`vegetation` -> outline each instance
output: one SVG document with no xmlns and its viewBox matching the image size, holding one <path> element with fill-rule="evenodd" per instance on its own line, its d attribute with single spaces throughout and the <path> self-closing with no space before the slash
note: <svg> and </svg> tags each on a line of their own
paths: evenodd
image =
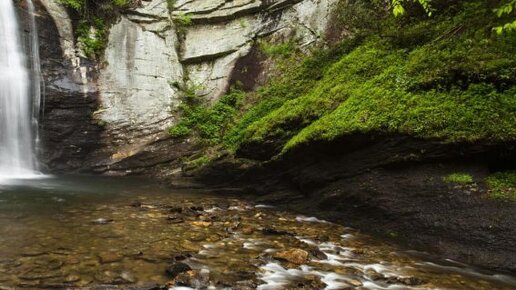
<svg viewBox="0 0 516 290">
<path fill-rule="evenodd" d="M 183 138 L 193 134 L 199 137 L 203 143 L 210 145 L 220 144 L 225 133 L 228 127 L 233 123 L 239 108 L 242 104 L 245 95 L 242 91 L 234 89 L 220 99 L 217 103 L 212 106 L 204 102 L 194 94 L 195 90 L 190 88 L 185 91 L 183 103 L 179 107 L 181 115 L 181 121 L 176 125 L 168 129 L 171 136 L 178 138 Z"/>
<path fill-rule="evenodd" d="M 93 58 L 99 57 L 103 52 L 107 44 L 108 28 L 107 23 L 116 16 L 120 8 L 121 9 L 130 6 L 133 1 L 129 0 L 57 0 L 62 4 L 68 7 L 77 13 L 80 20 L 75 30 L 78 46 L 83 52 L 86 57 Z"/>
<path fill-rule="evenodd" d="M 516 40 L 514 35 L 498 36 L 492 33 L 492 26 L 504 21 L 493 15 L 491 5 L 483 1 L 459 1 L 445 9 L 436 10 L 432 17 L 417 17 L 402 20 L 384 15 L 381 25 L 365 27 L 358 30 L 354 38 L 346 40 L 336 48 L 318 53 L 312 57 L 301 59 L 297 53 L 288 57 L 290 63 L 284 66 L 282 77 L 272 81 L 256 93 L 257 99 L 224 136 L 225 145 L 234 151 L 248 143 L 260 143 L 273 141 L 279 143 L 276 153 L 285 152 L 302 144 L 331 140 L 355 133 L 380 132 L 392 134 L 406 134 L 422 138 L 440 139 L 445 142 L 504 141 L 516 139 L 516 103 L 515 72 L 516 62 L 512 56 Z M 366 16 L 366 10 L 374 8 L 356 4 L 353 8 L 365 10 L 356 14 Z"/>
<path fill-rule="evenodd" d="M 488 187 L 488 193 L 489 197 L 497 199 L 509 200 L 516 201 L 516 171 L 508 171 L 504 172 L 498 172 L 491 175 L 486 178 L 486 183 Z"/>
<path fill-rule="evenodd" d="M 175 24 L 181 27 L 190 26 L 192 23 L 192 19 L 190 15 L 188 14 L 178 14 L 174 19 Z"/>
<path fill-rule="evenodd" d="M 292 55 L 295 51 L 296 47 L 295 43 L 291 41 L 284 42 L 279 44 L 274 44 L 264 41 L 260 41 L 259 44 L 261 50 L 266 56 L 271 57 L 288 57 Z"/>
<path fill-rule="evenodd" d="M 496 33 L 500 35 L 505 32 L 509 33 L 516 29 L 516 20 L 508 20 L 514 16 L 513 11 L 516 11 L 516 0 L 504 0 L 499 7 L 493 9 L 493 12 L 500 18 L 507 18 L 507 22 L 502 25 L 497 26 L 492 28 Z M 391 0 L 392 8 L 394 16 L 400 16 L 405 14 L 405 9 L 403 4 L 411 1 L 405 0 Z M 432 5 L 431 7 L 432 0 L 412 0 L 412 2 L 419 3 L 424 10 L 427 15 L 430 16 L 432 15 Z"/>
<path fill-rule="evenodd" d="M 443 180 L 448 183 L 461 184 L 461 185 L 474 183 L 473 182 L 473 178 L 470 174 L 464 173 L 453 173 L 443 177 Z"/>
</svg>

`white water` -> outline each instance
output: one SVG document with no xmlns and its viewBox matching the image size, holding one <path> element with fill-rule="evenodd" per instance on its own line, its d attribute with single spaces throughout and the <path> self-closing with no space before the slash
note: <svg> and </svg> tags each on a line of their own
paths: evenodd
<svg viewBox="0 0 516 290">
<path fill-rule="evenodd" d="M 0 5 L 0 183 L 8 179 L 31 178 L 40 176 L 38 171 L 35 151 L 37 132 L 37 119 L 39 114 L 40 98 L 40 79 L 39 58 L 36 26 L 33 14 L 34 8 L 30 0 L 28 2 L 28 6 L 31 17 L 31 41 L 30 49 L 31 59 L 28 63 L 22 45 L 15 8 L 12 0 L 1 0 Z"/>
</svg>

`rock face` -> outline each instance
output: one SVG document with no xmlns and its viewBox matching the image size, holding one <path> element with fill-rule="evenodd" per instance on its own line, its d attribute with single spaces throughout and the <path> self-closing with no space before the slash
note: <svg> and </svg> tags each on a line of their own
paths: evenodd
<svg viewBox="0 0 516 290">
<path fill-rule="evenodd" d="M 57 170 L 65 170 L 83 167 L 88 155 L 100 147 L 99 140 L 101 129 L 91 117 L 97 106 L 97 97 L 94 79 L 94 65 L 76 57 L 72 24 L 67 12 L 62 6 L 51 0 L 39 0 L 34 2 L 36 13 L 36 20 L 39 32 L 41 64 L 43 83 L 43 91 L 44 103 L 40 125 L 41 144 L 40 159 L 42 166 Z M 19 13 L 26 40 L 30 39 L 26 3 L 22 0 L 19 4 Z"/>
<path fill-rule="evenodd" d="M 107 128 L 101 139 L 110 146 L 104 150 L 104 157 L 97 157 L 95 170 L 104 172 L 121 173 L 134 167 L 151 167 L 154 161 L 144 162 L 140 159 L 135 166 L 121 161 L 143 152 L 148 155 L 149 144 L 166 136 L 165 130 L 176 121 L 174 109 L 180 102 L 181 90 L 193 91 L 212 103 L 227 91 L 238 68 L 239 79 L 246 83 L 256 83 L 256 68 L 261 66 L 258 59 L 251 59 L 245 68 L 238 67 L 239 61 L 250 55 L 257 41 L 263 39 L 274 42 L 292 41 L 303 48 L 321 42 L 331 15 L 332 6 L 337 0 L 290 0 L 276 1 L 254 0 L 217 0 L 176 1 L 170 9 L 166 0 L 142 1 L 140 8 L 125 11 L 110 30 L 109 39 L 104 61 L 99 72 L 98 85 L 100 98 L 99 111 L 94 117 Z M 152 155 L 167 155 L 168 146 L 162 149 L 153 149 Z M 157 160 L 151 156 L 148 160 Z"/>
<path fill-rule="evenodd" d="M 173 122 L 172 105 L 178 102 L 177 90 L 170 84 L 175 81 L 181 81 L 183 77 L 182 70 L 175 47 L 178 43 L 175 31 L 172 28 L 172 22 L 169 16 L 166 1 L 154 1 L 141 8 L 122 16 L 110 31 L 108 46 L 105 55 L 106 65 L 100 70 L 99 85 L 101 97 L 100 119 L 108 124 L 113 131 L 113 136 L 123 142 L 129 138 L 145 137 L 158 132 L 162 132 Z"/>
<path fill-rule="evenodd" d="M 170 8 L 167 0 L 143 0 L 138 8 L 124 10 L 110 29 L 108 42 L 103 60 L 95 61 L 84 59 L 77 48 L 73 22 L 66 8 L 54 0 L 34 0 L 39 31 L 45 96 L 44 113 L 40 128 L 41 141 L 40 161 L 50 171 L 91 171 L 120 174 L 143 170 L 179 157 L 193 146 L 177 144 L 167 139 L 166 129 L 177 121 L 174 108 L 180 103 L 182 91 L 188 89 L 212 102 L 224 94 L 233 83 L 241 81 L 246 89 L 251 89 L 265 79 L 267 68 L 257 51 L 258 41 L 277 43 L 288 41 L 296 44 L 302 49 L 323 41 L 335 0 L 177 0 Z M 23 25 L 28 26 L 26 3 L 20 0 L 19 5 Z M 170 154 L 170 146 L 178 148 L 174 154 Z"/>
</svg>

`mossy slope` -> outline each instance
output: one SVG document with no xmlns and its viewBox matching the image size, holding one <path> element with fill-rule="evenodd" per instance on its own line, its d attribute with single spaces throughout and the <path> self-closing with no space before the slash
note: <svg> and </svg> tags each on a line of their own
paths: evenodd
<svg viewBox="0 0 516 290">
<path fill-rule="evenodd" d="M 272 82 L 259 92 L 261 100 L 244 114 L 225 138 L 227 146 L 235 150 L 250 145 L 279 140 L 276 153 L 287 151 L 297 146 L 315 141 L 329 141 L 353 133 L 380 132 L 411 135 L 422 138 L 438 138 L 445 142 L 502 142 L 516 139 L 516 61 L 513 55 L 516 39 L 513 35 L 497 36 L 491 29 L 499 21 L 484 1 L 463 1 L 453 7 L 442 10 L 440 15 L 430 18 L 420 16 L 401 21 L 388 17 L 383 20 L 385 28 L 351 40 L 344 41 L 340 46 L 347 48 L 320 52 L 305 61 L 295 69 L 289 67 L 282 78 Z M 306 73 L 306 67 L 315 68 L 313 74 Z"/>
</svg>

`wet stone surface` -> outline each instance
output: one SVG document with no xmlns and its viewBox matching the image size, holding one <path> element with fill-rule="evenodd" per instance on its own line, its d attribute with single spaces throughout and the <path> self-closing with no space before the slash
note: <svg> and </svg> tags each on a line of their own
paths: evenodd
<svg viewBox="0 0 516 290">
<path fill-rule="evenodd" d="M 153 193 L 136 190 L 130 190 L 123 194 L 109 197 L 81 199 L 63 197 L 45 210 L 18 210 L 17 214 L 0 209 L 0 289 L 25 288 L 144 289 L 162 289 L 187 287 L 197 289 L 469 289 L 514 289 L 516 285 L 514 277 L 489 273 L 448 261 L 439 261 L 413 254 L 379 239 L 364 235 L 346 227 L 264 206 L 245 203 L 237 199 L 196 193 L 160 191 Z"/>
</svg>

